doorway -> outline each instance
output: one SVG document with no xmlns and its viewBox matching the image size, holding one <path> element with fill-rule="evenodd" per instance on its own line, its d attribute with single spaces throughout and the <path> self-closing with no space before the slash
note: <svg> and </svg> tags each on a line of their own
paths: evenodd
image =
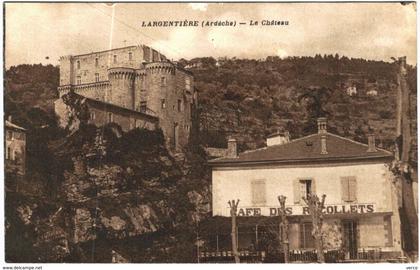
<svg viewBox="0 0 420 270">
<path fill-rule="evenodd" d="M 344 247 L 347 253 L 347 257 L 350 259 L 357 259 L 358 251 L 357 230 L 357 222 L 354 220 L 344 220 L 343 223 L 343 239 Z"/>
</svg>

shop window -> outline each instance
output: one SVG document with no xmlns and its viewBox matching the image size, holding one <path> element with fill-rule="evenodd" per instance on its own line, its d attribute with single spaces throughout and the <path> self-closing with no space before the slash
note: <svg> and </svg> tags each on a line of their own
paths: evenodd
<svg viewBox="0 0 420 270">
<path fill-rule="evenodd" d="M 95 73 L 95 82 L 99 82 L 99 73 Z"/>
<path fill-rule="evenodd" d="M 352 202 L 356 201 L 357 197 L 357 184 L 356 177 L 352 176 L 347 176 L 349 177 L 341 177 L 341 188 L 342 200 L 345 202 Z"/>
<path fill-rule="evenodd" d="M 161 108 L 164 109 L 166 108 L 166 103 L 165 99 L 161 99 Z"/>
<path fill-rule="evenodd" d="M 253 205 L 262 205 L 266 203 L 266 193 L 265 180 L 255 180 L 251 182 L 251 189 L 252 201 Z"/>
<path fill-rule="evenodd" d="M 312 227 L 313 229 L 312 223 L 308 222 L 306 222 L 300 224 L 300 247 L 304 249 L 308 249 L 316 247 L 315 246 L 315 241 L 312 235 Z"/>
</svg>

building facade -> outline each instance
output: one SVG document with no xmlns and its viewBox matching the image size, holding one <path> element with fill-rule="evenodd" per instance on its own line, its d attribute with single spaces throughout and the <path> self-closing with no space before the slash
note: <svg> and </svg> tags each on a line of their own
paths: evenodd
<svg viewBox="0 0 420 270">
<path fill-rule="evenodd" d="M 18 175 L 25 175 L 26 161 L 26 130 L 18 125 L 12 123 L 10 116 L 9 119 L 5 121 L 5 171 L 8 173 L 14 173 Z"/>
<path fill-rule="evenodd" d="M 192 116 L 197 104 L 197 94 L 194 89 L 194 78 L 192 74 L 166 59 L 166 57 L 155 50 L 146 46 L 131 46 L 111 50 L 80 55 L 70 56 L 64 56 L 60 58 L 60 84 L 59 88 L 60 98 L 56 103 L 56 111 L 59 116 L 64 114 L 61 97 L 71 91 L 87 98 L 120 107 L 133 112 L 133 116 L 138 112 L 158 118 L 159 126 L 162 130 L 170 147 L 174 149 L 178 149 L 187 144 L 192 124 Z M 92 120 L 98 126 L 104 123 Z M 113 122 L 120 124 L 116 117 Z M 126 122 L 132 120 L 124 118 Z"/>
<path fill-rule="evenodd" d="M 326 128 L 326 118 L 318 120 L 318 133 L 290 141 L 286 133 L 286 138 L 270 139 L 267 147 L 237 154 L 235 139 L 228 142 L 228 156 L 212 160 L 208 163 L 212 166 L 212 201 L 213 216 L 230 218 L 229 200 L 239 199 L 238 214 L 238 226 L 241 227 L 241 218 L 251 225 L 239 229 L 239 248 L 260 247 L 263 236 L 258 236 L 258 231 L 264 235 L 264 219 L 279 216 L 279 207 L 278 195 L 286 196 L 286 208 L 289 224 L 289 247 L 291 251 L 301 252 L 315 249 L 315 244 L 312 235 L 312 225 L 307 206 L 303 199 L 309 194 L 326 195 L 324 214 L 324 249 L 329 250 L 343 250 L 347 259 L 356 259 L 360 253 L 372 250 L 380 250 L 383 257 L 395 258 L 401 255 L 400 221 L 398 212 L 399 202 L 397 189 L 393 184 L 393 175 L 388 169 L 388 164 L 393 158 L 392 153 L 376 147 L 374 137 L 370 136 L 368 145 L 353 141 L 328 132 Z M 280 132 L 277 136 L 285 136 Z"/>
</svg>

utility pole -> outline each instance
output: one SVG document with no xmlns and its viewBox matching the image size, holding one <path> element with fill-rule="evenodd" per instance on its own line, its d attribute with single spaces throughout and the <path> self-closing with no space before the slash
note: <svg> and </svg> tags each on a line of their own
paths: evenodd
<svg viewBox="0 0 420 270">
<path fill-rule="evenodd" d="M 418 251 L 418 218 L 415 206 L 411 175 L 412 170 L 410 162 L 411 139 L 411 127 L 410 104 L 410 95 L 407 80 L 407 76 L 406 57 L 400 57 L 396 60 L 397 68 L 398 68 L 397 75 L 398 88 L 397 89 L 397 128 L 396 132 L 397 138 L 397 153 L 396 157 L 397 161 L 397 176 L 401 182 L 402 207 L 410 227 L 409 237 L 405 232 L 404 242 L 409 244 L 407 247 L 413 251 Z"/>
<path fill-rule="evenodd" d="M 284 254 L 284 262 L 287 263 L 289 262 L 289 251 L 288 230 L 288 223 L 286 214 L 285 205 L 286 197 L 282 195 L 277 197 L 279 198 L 278 199 L 280 204 L 280 209 L 279 214 L 280 218 L 279 229 L 279 242 L 282 246 L 282 250 Z"/>
<path fill-rule="evenodd" d="M 309 210 L 309 214 L 312 218 L 312 226 L 313 224 L 312 235 L 315 240 L 315 244 L 317 252 L 317 258 L 319 263 L 325 263 L 325 260 L 323 250 L 322 232 L 323 216 L 322 210 L 324 207 L 326 194 L 322 195 L 321 201 L 316 194 L 308 194 L 307 198 L 302 197 L 305 202 L 308 206 Z"/>
<path fill-rule="evenodd" d="M 237 227 L 236 223 L 237 207 L 239 203 L 239 198 L 236 202 L 235 200 L 228 201 L 229 207 L 230 205 L 230 212 L 232 219 L 232 229 L 231 233 L 232 245 L 232 252 L 233 254 L 235 259 L 235 263 L 240 263 L 240 261 L 237 244 Z"/>
</svg>

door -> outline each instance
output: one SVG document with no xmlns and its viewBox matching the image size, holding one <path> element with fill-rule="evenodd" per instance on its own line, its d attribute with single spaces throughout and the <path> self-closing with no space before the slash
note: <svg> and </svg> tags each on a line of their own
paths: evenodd
<svg viewBox="0 0 420 270">
<path fill-rule="evenodd" d="M 345 250 L 347 254 L 346 253 L 346 257 L 350 259 L 357 259 L 358 246 L 357 239 L 357 222 L 353 220 L 344 220 L 343 223 L 343 241 Z"/>
</svg>

